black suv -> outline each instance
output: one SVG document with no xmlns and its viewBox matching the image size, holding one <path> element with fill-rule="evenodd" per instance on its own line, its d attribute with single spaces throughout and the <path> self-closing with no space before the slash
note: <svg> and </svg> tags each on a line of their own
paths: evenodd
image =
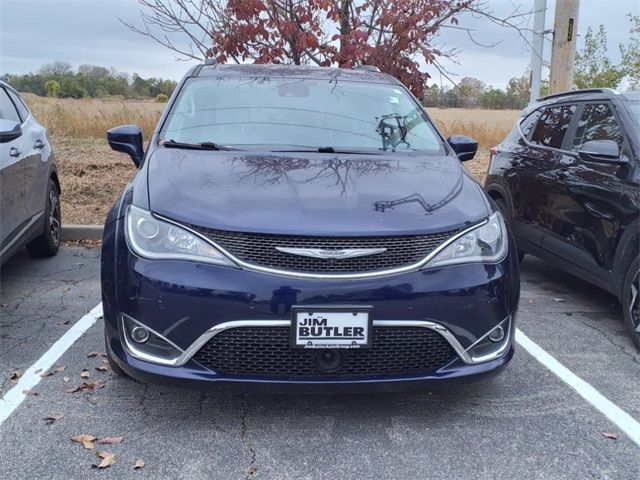
<svg viewBox="0 0 640 480">
<path fill-rule="evenodd" d="M 521 256 L 530 253 L 547 260 L 580 277 L 618 296 L 624 307 L 624 318 L 636 346 L 640 348 L 639 264 L 640 224 L 640 93 L 621 94 L 609 89 L 591 89 L 546 96 L 526 108 L 504 142 L 491 150 L 491 162 L 485 188 L 511 224 Z"/>
</svg>

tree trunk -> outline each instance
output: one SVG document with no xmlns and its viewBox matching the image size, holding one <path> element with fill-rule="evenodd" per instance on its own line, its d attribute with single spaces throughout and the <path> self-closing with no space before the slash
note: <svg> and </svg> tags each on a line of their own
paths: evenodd
<svg viewBox="0 0 640 480">
<path fill-rule="evenodd" d="M 340 33 L 341 37 L 340 42 L 340 52 L 338 60 L 338 64 L 341 68 L 346 62 L 346 58 L 343 54 L 343 49 L 345 45 L 345 40 L 347 36 L 351 33 L 351 27 L 350 10 L 351 4 L 353 0 L 341 0 L 341 4 L 339 13 L 340 17 Z"/>
</svg>

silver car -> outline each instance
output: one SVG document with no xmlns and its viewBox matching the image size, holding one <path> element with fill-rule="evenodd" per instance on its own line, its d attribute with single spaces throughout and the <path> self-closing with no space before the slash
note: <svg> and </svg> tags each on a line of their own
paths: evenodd
<svg viewBox="0 0 640 480">
<path fill-rule="evenodd" d="M 36 121 L 16 91 L 6 83 L 0 82 L 0 264 L 7 260 L 15 251 L 25 246 L 33 256 L 45 257 L 55 255 L 59 249 L 61 228 L 60 197 L 60 187 L 57 170 L 52 149 L 46 134 L 46 129 Z"/>
</svg>

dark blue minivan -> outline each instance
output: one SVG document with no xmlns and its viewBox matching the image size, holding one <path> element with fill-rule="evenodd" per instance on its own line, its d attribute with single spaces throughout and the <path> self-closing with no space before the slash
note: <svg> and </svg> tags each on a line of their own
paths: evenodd
<svg viewBox="0 0 640 480">
<path fill-rule="evenodd" d="M 353 70 L 288 66 L 203 64 L 190 70 L 175 91 L 145 151 L 139 127 L 122 125 L 107 132 L 111 148 L 129 154 L 140 169 L 111 210 L 105 224 L 102 259 L 102 289 L 107 354 L 114 371 L 143 381 L 254 390 L 333 392 L 416 389 L 445 383 L 474 381 L 500 370 L 512 358 L 519 289 L 518 255 L 502 215 L 460 162 L 473 158 L 478 144 L 463 135 L 443 139 L 424 109 L 398 80 L 367 67 Z"/>
</svg>

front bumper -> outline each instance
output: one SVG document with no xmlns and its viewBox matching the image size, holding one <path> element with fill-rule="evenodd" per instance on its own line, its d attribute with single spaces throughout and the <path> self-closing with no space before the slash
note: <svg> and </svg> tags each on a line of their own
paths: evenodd
<svg viewBox="0 0 640 480">
<path fill-rule="evenodd" d="M 322 391 L 399 390 L 425 388 L 427 384 L 476 380 L 502 368 L 512 358 L 514 325 L 519 293 L 518 266 L 512 255 L 496 265 L 469 264 L 407 273 L 395 276 L 356 280 L 320 280 L 283 277 L 219 266 L 182 261 L 157 261 L 140 258 L 130 252 L 124 240 L 121 220 L 107 226 L 103 246 L 103 303 L 107 343 L 113 358 L 129 376 L 145 381 L 197 386 L 207 385 L 245 390 L 292 390 Z M 436 370 L 404 376 L 364 376 L 353 378 L 320 377 L 311 379 L 272 377 L 239 378 L 210 370 L 191 358 L 208 339 L 210 334 L 232 326 L 238 327 L 244 322 L 284 326 L 290 323 L 290 307 L 296 305 L 372 305 L 377 325 L 417 325 L 433 329 L 445 336 L 456 352 L 457 358 Z M 179 361 L 162 365 L 147 360 L 125 344 L 120 323 L 120 314 L 125 314 L 166 338 L 183 353 Z M 480 362 L 473 361 L 471 348 L 501 322 L 505 322 L 508 334 L 499 355 L 490 356 Z"/>
</svg>

